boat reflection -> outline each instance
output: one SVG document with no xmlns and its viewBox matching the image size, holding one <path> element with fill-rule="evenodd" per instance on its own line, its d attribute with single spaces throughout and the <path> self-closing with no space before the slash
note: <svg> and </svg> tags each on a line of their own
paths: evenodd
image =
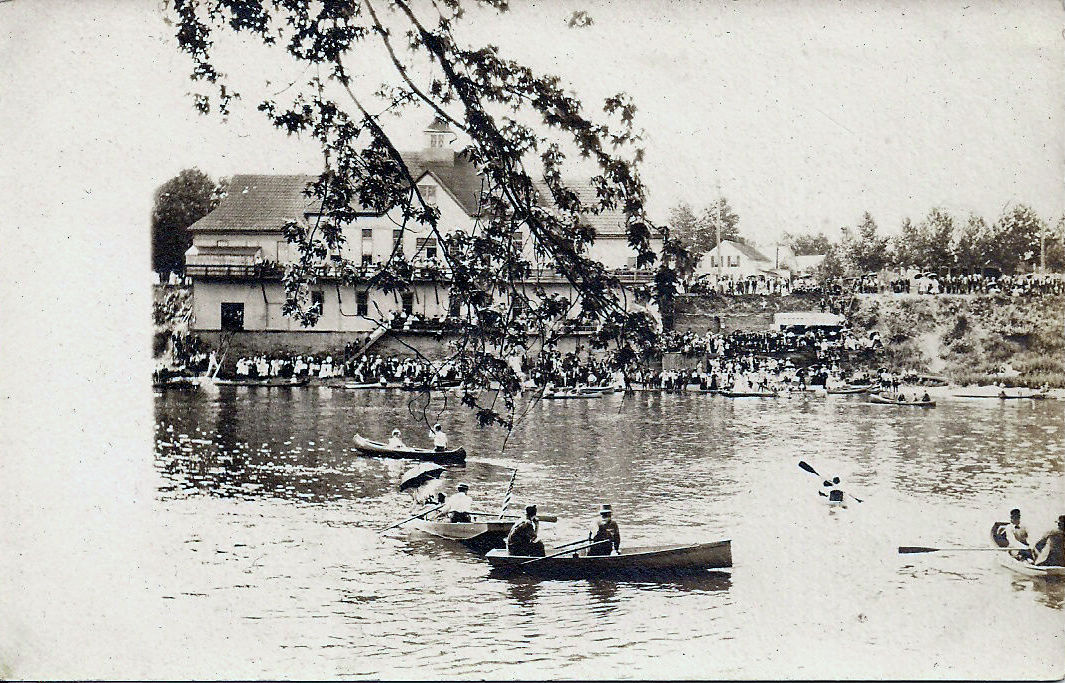
<svg viewBox="0 0 1065 683">
<path fill-rule="evenodd" d="M 593 605 L 597 614 L 609 614 L 623 601 L 618 596 L 619 591 L 632 589 L 662 593 L 710 593 L 730 590 L 732 584 L 731 573 L 720 571 L 705 571 L 677 574 L 654 574 L 622 579 L 592 578 L 569 580 L 563 578 L 531 574 L 517 574 L 493 568 L 488 577 L 506 582 L 507 595 L 524 607 L 532 607 L 542 584 L 565 583 L 586 586 Z"/>
<path fill-rule="evenodd" d="M 1012 578 L 1011 586 L 1015 592 L 1031 592 L 1035 593 L 1037 601 L 1053 609 L 1061 609 L 1065 603 L 1065 577 L 1031 577 L 1018 575 Z"/>
</svg>

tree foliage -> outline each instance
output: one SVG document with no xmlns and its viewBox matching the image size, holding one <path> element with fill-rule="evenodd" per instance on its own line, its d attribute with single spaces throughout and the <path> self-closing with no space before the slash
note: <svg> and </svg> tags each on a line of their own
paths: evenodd
<svg viewBox="0 0 1065 683">
<path fill-rule="evenodd" d="M 889 241 L 887 237 L 881 237 L 878 233 L 877 225 L 869 212 L 865 212 L 862 220 L 858 227 L 842 245 L 844 260 L 851 268 L 859 273 L 877 272 L 887 266 L 891 261 L 888 247 Z"/>
<path fill-rule="evenodd" d="M 804 234 L 806 233 L 794 234 L 785 232 L 782 237 L 782 242 L 788 245 L 796 255 L 822 255 L 827 254 L 832 247 L 832 242 L 822 231 L 815 234 Z"/>
<path fill-rule="evenodd" d="M 357 204 L 393 213 L 404 230 L 428 228 L 444 247 L 440 280 L 465 313 L 455 357 L 472 386 L 502 385 L 508 410 L 518 379 L 507 359 L 528 350 L 530 324 L 543 344 L 558 338 L 567 306 L 538 287 L 523 287 L 538 264 L 548 263 L 572 285 L 577 321 L 596 325 L 595 345 L 610 346 L 619 365 L 638 358 L 656 342 L 656 324 L 646 312 L 625 309 L 619 280 L 587 255 L 596 234 L 586 217 L 608 210 L 620 210 L 639 266 L 656 265 L 651 239 L 658 229 L 644 211 L 645 189 L 638 169 L 643 153 L 632 100 L 622 92 L 604 99 L 599 114 L 590 114 L 557 77 L 541 74 L 505 56 L 493 45 L 467 45 L 458 37 L 468 4 L 506 11 L 506 0 L 442 0 L 430 6 L 397 0 L 174 0 L 178 42 L 193 61 L 192 79 L 211 87 L 194 98 L 199 111 L 228 113 L 240 100 L 239 89 L 216 65 L 215 45 L 227 32 L 281 51 L 305 69 L 307 76 L 256 105 L 281 132 L 310 137 L 321 146 L 326 169 L 308 191 L 322 207 L 322 218 L 309 227 L 294 223 L 286 226 L 286 238 L 296 246 L 300 258 L 285 269 L 286 313 L 309 325 L 318 317 L 308 294 L 322 260 L 339 246 Z M 461 153 L 484 177 L 480 216 L 473 229 L 441 233 L 439 210 L 422 196 L 389 131 L 389 114 L 429 111 L 463 134 Z M 398 249 L 378 272 L 365 277 L 357 267 L 344 268 L 344 284 L 396 292 L 411 288 L 413 268 Z M 662 308 L 677 286 L 674 264 L 685 255 L 680 244 L 667 239 L 664 258 L 658 261 L 652 293 Z M 588 180 L 595 189 L 595 200 L 584 201 L 562 181 L 573 153 L 596 169 Z M 379 54 L 392 66 L 380 85 L 355 82 L 352 67 L 371 54 Z M 463 398 L 485 422 L 506 421 L 494 407 L 479 405 L 469 392 Z M 536 259 L 528 259 L 512 247 L 516 230 L 528 234 Z M 582 14 L 571 25 L 588 26 L 592 19 Z M 539 193 L 532 169 L 538 165 L 537 179 L 547 190 Z"/>
<path fill-rule="evenodd" d="M 717 246 L 719 233 L 721 240 L 744 241 L 739 232 L 739 218 L 724 196 L 713 203 L 697 213 L 686 203 L 682 202 L 670 210 L 669 221 L 670 234 L 684 246 L 696 259 Z M 717 232 L 720 223 L 720 233 Z"/>
<path fill-rule="evenodd" d="M 181 272 L 184 267 L 184 252 L 192 245 L 192 237 L 188 230 L 189 226 L 216 207 L 227 185 L 225 179 L 216 184 L 209 176 L 198 169 L 193 168 L 184 170 L 158 188 L 155 193 L 151 224 L 152 240 L 152 269 L 158 273 Z"/>
</svg>

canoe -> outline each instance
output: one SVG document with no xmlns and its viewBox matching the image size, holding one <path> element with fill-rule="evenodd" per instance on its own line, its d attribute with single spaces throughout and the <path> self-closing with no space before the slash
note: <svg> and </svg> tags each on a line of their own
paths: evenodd
<svg viewBox="0 0 1065 683">
<path fill-rule="evenodd" d="M 730 398 L 755 397 L 776 397 L 779 395 L 775 392 L 740 392 L 727 390 L 723 390 L 718 393 L 723 396 Z"/>
<path fill-rule="evenodd" d="M 387 389 L 391 387 L 387 383 L 373 382 L 349 382 L 344 384 L 344 388 L 349 390 L 366 389 Z"/>
<path fill-rule="evenodd" d="M 999 552 L 999 563 L 1017 573 L 1029 576 L 1037 577 L 1058 576 L 1065 576 L 1065 566 L 1039 566 L 1014 558 L 1009 552 Z M 991 538 L 993 547 L 1007 547 L 1009 544 L 1005 536 L 1001 531 L 1001 527 L 1008 525 L 1008 522 L 996 522 L 991 528 Z"/>
<path fill-rule="evenodd" d="M 851 394 L 859 394 L 868 392 L 872 388 L 869 386 L 846 386 L 848 387 L 835 388 L 826 390 L 828 394 L 844 395 Z"/>
<path fill-rule="evenodd" d="M 217 379 L 211 380 L 216 384 L 222 386 L 241 386 L 274 387 L 303 386 L 308 384 L 310 378 L 305 377 L 301 378 L 280 378 L 258 379 L 245 378 L 239 379 Z"/>
<path fill-rule="evenodd" d="M 669 575 L 732 567 L 731 544 L 729 540 L 710 543 L 624 548 L 619 555 L 595 556 L 567 554 L 557 557 L 544 559 L 528 564 L 534 557 L 509 555 L 506 550 L 492 550 L 485 556 L 494 569 L 510 573 L 526 573 L 579 578 L 635 575 L 640 576 Z M 553 551 L 549 550 L 545 553 L 550 556 Z"/>
<path fill-rule="evenodd" d="M 568 391 L 566 391 L 568 392 L 560 392 L 544 393 L 542 396 L 543 399 L 552 399 L 556 400 L 567 399 L 590 399 L 602 397 L 602 392 Z"/>
<path fill-rule="evenodd" d="M 373 441 L 356 434 L 354 440 L 356 449 L 364 454 L 379 457 L 406 458 L 425 460 L 445 464 L 465 462 L 466 456 L 465 450 L 461 448 L 442 451 L 412 447 L 408 447 L 404 449 L 393 449 L 383 443 Z"/>
<path fill-rule="evenodd" d="M 875 394 L 870 396 L 870 403 L 884 405 L 908 406 L 919 407 L 935 407 L 937 403 L 933 400 L 927 401 L 906 401 L 902 402 L 884 397 Z"/>
</svg>

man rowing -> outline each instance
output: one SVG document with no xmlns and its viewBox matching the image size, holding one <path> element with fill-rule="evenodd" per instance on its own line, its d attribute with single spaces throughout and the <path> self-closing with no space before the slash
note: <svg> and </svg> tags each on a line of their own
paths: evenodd
<svg viewBox="0 0 1065 683">
<path fill-rule="evenodd" d="M 1031 548 L 1036 548 L 1041 544 L 1045 544 L 1035 562 L 1036 566 L 1065 566 L 1065 515 L 1059 515 L 1057 522 L 1057 527 L 1049 531 L 1033 544 Z"/>
<path fill-rule="evenodd" d="M 440 513 L 441 518 L 446 516 L 449 522 L 456 523 L 468 523 L 472 522 L 472 499 L 467 493 L 469 488 L 467 484 L 463 483 L 459 483 L 456 488 L 457 492 L 448 498 L 445 506 Z"/>
<path fill-rule="evenodd" d="M 1010 554 L 1017 559 L 1030 561 L 1032 558 L 1032 554 L 1029 548 L 1028 539 L 1029 534 L 1028 530 L 1021 522 L 1021 511 L 1017 508 L 1010 510 L 1010 523 L 1001 527 L 1001 531 L 1009 543 L 1011 547 L 1020 548 L 1016 551 L 1010 551 Z"/>
<path fill-rule="evenodd" d="M 539 521 L 537 517 L 537 505 L 527 505 L 525 509 L 526 518 L 518 521 L 512 527 L 506 538 L 506 545 L 509 554 L 518 556 L 541 557 L 545 556 L 544 544 L 538 540 L 538 533 Z"/>
<path fill-rule="evenodd" d="M 588 552 L 588 556 L 596 556 L 609 555 L 613 552 L 619 552 L 620 542 L 620 534 L 618 524 L 612 520 L 611 504 L 603 504 L 600 509 L 599 516 L 592 530 L 589 534 L 589 542 L 593 543 Z"/>
</svg>

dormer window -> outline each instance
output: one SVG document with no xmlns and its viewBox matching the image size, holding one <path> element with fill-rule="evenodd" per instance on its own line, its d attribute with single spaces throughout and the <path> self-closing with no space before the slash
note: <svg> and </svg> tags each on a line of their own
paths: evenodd
<svg viewBox="0 0 1065 683">
<path fill-rule="evenodd" d="M 445 147 L 447 143 L 446 140 L 446 134 L 442 133 L 434 133 L 430 135 L 430 147 L 436 149 L 441 149 Z"/>
</svg>

